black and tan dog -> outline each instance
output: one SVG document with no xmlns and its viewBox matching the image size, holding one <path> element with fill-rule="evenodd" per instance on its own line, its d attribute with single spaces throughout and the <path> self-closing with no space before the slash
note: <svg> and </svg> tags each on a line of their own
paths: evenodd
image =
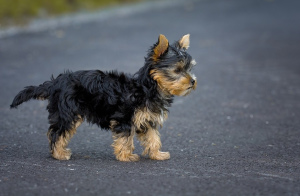
<svg viewBox="0 0 300 196">
<path fill-rule="evenodd" d="M 54 158 L 61 160 L 67 160 L 71 158 L 71 153 L 70 149 L 66 148 L 70 139 L 76 132 L 76 128 L 85 120 L 90 123 L 95 124 L 104 129 L 110 129 L 113 134 L 113 142 L 112 146 L 117 160 L 124 161 L 135 161 L 139 160 L 139 156 L 133 153 L 134 149 L 133 138 L 135 134 L 144 148 L 143 156 L 148 154 L 151 159 L 164 160 L 171 158 L 169 152 L 160 152 L 161 144 L 160 135 L 158 129 L 166 119 L 168 112 L 167 108 L 171 106 L 174 95 L 180 96 L 184 96 L 190 93 L 196 86 L 196 77 L 190 72 L 192 68 L 196 63 L 186 51 L 189 46 L 189 34 L 187 34 L 170 46 L 168 41 L 164 35 L 160 35 L 158 41 L 150 50 L 145 60 L 144 66 L 134 75 L 130 75 L 114 71 L 108 72 L 103 72 L 99 70 L 78 71 L 72 72 L 68 71 L 38 86 L 28 86 L 14 98 L 11 108 L 15 108 L 22 103 L 31 99 L 48 100 L 49 124 L 48 135 L 51 153 Z"/>
</svg>

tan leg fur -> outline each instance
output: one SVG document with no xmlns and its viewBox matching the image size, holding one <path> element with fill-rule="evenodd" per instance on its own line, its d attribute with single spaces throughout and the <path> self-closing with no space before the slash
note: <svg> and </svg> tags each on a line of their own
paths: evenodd
<svg viewBox="0 0 300 196">
<path fill-rule="evenodd" d="M 134 131 L 131 131 L 131 132 L 130 136 L 124 136 L 123 132 L 118 134 L 113 131 L 113 129 L 114 125 L 118 122 L 112 121 L 111 122 L 111 129 L 113 133 L 113 142 L 112 146 L 114 149 L 114 153 L 116 157 L 117 160 L 122 161 L 130 162 L 131 161 L 137 161 L 139 160 L 139 156 L 137 154 L 133 154 L 134 148 L 133 137 L 134 139 Z"/>
<path fill-rule="evenodd" d="M 74 124 L 74 128 L 71 130 L 65 132 L 65 135 L 61 135 L 57 141 L 55 143 L 51 151 L 53 158 L 60 160 L 69 160 L 71 157 L 71 150 L 68 148 L 66 148 L 71 138 L 76 132 L 77 126 L 78 128 L 83 121 L 81 118 L 75 123 Z M 50 129 L 48 133 L 50 133 L 51 130 Z"/>
</svg>

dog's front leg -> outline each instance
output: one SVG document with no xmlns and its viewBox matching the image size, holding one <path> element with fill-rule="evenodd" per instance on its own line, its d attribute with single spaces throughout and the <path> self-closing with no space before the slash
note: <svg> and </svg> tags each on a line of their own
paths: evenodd
<svg viewBox="0 0 300 196">
<path fill-rule="evenodd" d="M 134 144 L 133 140 L 135 132 L 132 129 L 130 132 L 126 132 L 116 133 L 114 129 L 114 128 L 117 124 L 117 122 L 115 121 L 111 121 L 110 124 L 111 124 L 110 127 L 112 131 L 113 142 L 112 146 L 114 149 L 114 153 L 116 157 L 117 160 L 122 161 L 126 161 L 128 162 L 133 161 L 137 161 L 139 160 L 139 156 L 137 154 L 133 154 L 134 148 Z"/>
<path fill-rule="evenodd" d="M 133 154 L 134 149 L 133 138 L 133 134 L 132 134 L 129 136 L 124 135 L 124 133 L 118 133 L 120 134 L 114 133 L 113 134 L 113 138 L 114 142 L 113 142 L 112 146 L 114 149 L 114 153 L 116 157 L 117 160 L 122 161 L 137 161 L 139 160 L 139 156 L 137 154 Z"/>
<path fill-rule="evenodd" d="M 160 135 L 157 129 L 151 128 L 149 129 L 143 133 L 138 133 L 137 136 L 141 144 L 144 148 L 143 156 L 148 154 L 151 159 L 160 160 L 165 160 L 170 159 L 170 153 L 168 152 L 162 152 L 160 151 L 162 144 L 161 145 Z"/>
</svg>

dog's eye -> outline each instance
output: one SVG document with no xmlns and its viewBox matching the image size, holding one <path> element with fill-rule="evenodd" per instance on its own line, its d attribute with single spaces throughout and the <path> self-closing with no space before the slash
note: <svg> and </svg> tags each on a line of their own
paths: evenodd
<svg viewBox="0 0 300 196">
<path fill-rule="evenodd" d="M 191 71 L 193 67 L 193 65 L 192 64 L 188 64 L 186 68 L 188 70 L 186 71 Z"/>
<path fill-rule="evenodd" d="M 177 67 L 174 71 L 176 72 L 174 73 L 179 73 L 183 70 L 182 69 L 181 67 Z"/>
</svg>

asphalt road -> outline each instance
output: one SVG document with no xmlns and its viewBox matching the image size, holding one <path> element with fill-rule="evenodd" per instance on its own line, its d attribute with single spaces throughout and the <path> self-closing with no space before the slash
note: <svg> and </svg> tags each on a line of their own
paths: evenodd
<svg viewBox="0 0 300 196">
<path fill-rule="evenodd" d="M 130 7 L 125 13 L 115 8 L 106 12 L 106 17 L 100 14 L 88 21 L 66 24 L 47 29 L 19 33 L 0 39 L 0 163 L 0 195 L 181 195 L 300 195 L 300 24 L 300 1 L 260 0 L 228 0 L 210 0 L 192 1 L 186 0 L 181 2 L 148 4 Z M 189 96 L 176 99 L 170 111 L 169 119 L 161 130 L 163 150 L 171 152 L 171 159 L 167 161 L 156 161 L 141 157 L 139 162 L 127 163 L 115 161 L 111 146 L 111 133 L 99 130 L 96 126 L 83 124 L 69 145 L 73 153 L 70 161 L 57 161 L 50 157 L 46 134 L 48 126 L 47 122 L 46 101 L 31 101 L 22 105 L 16 110 L 10 110 L 9 106 L 14 96 L 25 86 L 39 84 L 65 70 L 99 69 L 104 70 L 116 69 L 132 73 L 141 67 L 147 50 L 156 40 L 161 32 L 171 41 L 179 39 L 184 34 L 191 33 L 191 44 L 189 52 L 198 62 L 194 72 L 198 79 L 198 89 Z M 135 140 L 137 154 L 141 154 L 142 149 Z"/>
</svg>

